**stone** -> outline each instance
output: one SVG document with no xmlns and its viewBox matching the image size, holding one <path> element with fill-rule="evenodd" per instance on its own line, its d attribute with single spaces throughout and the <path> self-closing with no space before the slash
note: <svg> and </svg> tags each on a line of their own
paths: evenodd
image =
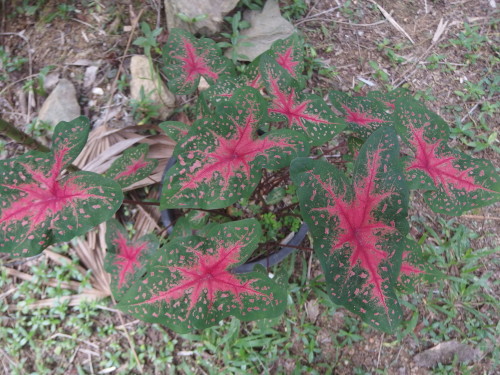
<svg viewBox="0 0 500 375">
<path fill-rule="evenodd" d="M 159 75 L 155 70 L 151 68 L 148 58 L 143 55 L 136 55 L 131 58 L 131 64 L 130 68 L 131 72 L 130 93 L 132 100 L 141 100 L 141 87 L 143 90 L 145 95 L 151 100 L 154 105 L 158 106 L 158 114 L 157 119 L 164 120 L 172 113 L 175 107 L 175 96 L 169 91 Z"/>
<path fill-rule="evenodd" d="M 265 5 L 262 11 L 246 11 L 243 18 L 251 24 L 250 28 L 243 30 L 240 34 L 245 37 L 241 40 L 246 43 L 240 44 L 235 47 L 238 55 L 238 59 L 242 61 L 251 61 L 264 52 L 270 49 L 273 42 L 281 39 L 285 39 L 294 33 L 295 30 L 293 25 L 281 16 L 278 3 L 274 0 L 268 0 Z M 231 56 L 230 49 L 225 56 Z"/>
<path fill-rule="evenodd" d="M 167 23 L 167 28 L 170 30 L 174 28 L 181 28 L 194 34 L 199 33 L 206 35 L 212 35 L 219 32 L 225 16 L 235 8 L 239 0 L 164 0 Z M 195 22 L 186 22 L 180 19 L 178 14 L 182 14 L 188 18 L 193 20 L 198 18 L 199 20 Z"/>
<path fill-rule="evenodd" d="M 475 361 L 479 360 L 481 358 L 482 354 L 481 350 L 472 348 L 468 345 L 460 343 L 455 340 L 445 342 L 441 343 L 432 348 L 426 350 L 418 354 L 414 358 L 415 364 L 420 367 L 432 368 L 436 366 L 440 363 L 443 364 L 448 364 L 453 362 L 455 355 L 459 363 Z"/>
<path fill-rule="evenodd" d="M 57 85 L 44 102 L 38 114 L 38 120 L 55 125 L 56 125 L 61 121 L 70 121 L 81 115 L 81 109 L 77 99 L 77 94 L 74 86 L 68 79 L 60 79 Z"/>
</svg>

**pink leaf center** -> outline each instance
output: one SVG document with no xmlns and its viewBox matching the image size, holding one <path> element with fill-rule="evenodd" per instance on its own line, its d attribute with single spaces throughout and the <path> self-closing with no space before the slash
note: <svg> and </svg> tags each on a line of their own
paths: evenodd
<svg viewBox="0 0 500 375">
<path fill-rule="evenodd" d="M 69 149 L 63 148 L 54 154 L 54 164 L 50 171 L 46 175 L 38 170 L 34 169 L 27 164 L 22 164 L 26 171 L 34 181 L 28 184 L 12 185 L 3 184 L 3 186 L 20 192 L 20 196 L 11 204 L 9 208 L 4 209 L 0 217 L 0 224 L 7 225 L 28 220 L 30 226 L 24 235 L 28 236 L 42 224 L 53 225 L 59 218 L 58 214 L 66 208 L 72 208 L 75 216 L 78 216 L 76 210 L 76 202 L 80 200 L 85 200 L 91 198 L 97 198 L 105 200 L 106 197 L 95 195 L 87 192 L 93 188 L 82 188 L 79 184 L 75 183 L 76 177 L 71 177 L 62 182 L 58 180 L 60 174 L 63 166 L 63 160 Z"/>
<path fill-rule="evenodd" d="M 125 282 L 128 274 L 133 275 L 134 271 L 134 267 L 139 268 L 141 265 L 138 259 L 143 251 L 147 248 L 147 243 L 129 244 L 126 237 L 119 231 L 114 241 L 117 246 L 119 252 L 116 256 L 117 260 L 113 263 L 120 268 L 118 289 L 119 287 L 120 289 Z"/>
<path fill-rule="evenodd" d="M 388 309 L 383 284 L 385 280 L 380 274 L 379 266 L 390 255 L 379 247 L 380 236 L 386 233 L 394 232 L 396 229 L 376 219 L 374 213 L 382 201 L 394 194 L 393 192 L 375 193 L 375 177 L 380 164 L 380 150 L 369 157 L 367 166 L 368 176 L 357 182 L 354 187 L 355 197 L 350 201 L 346 201 L 343 195 L 336 194 L 328 183 L 323 182 L 318 176 L 314 176 L 329 196 L 333 204 L 323 208 L 319 208 L 315 210 L 326 210 L 331 217 L 337 217 L 339 222 L 338 226 L 342 233 L 336 238 L 331 250 L 333 252 L 343 248 L 347 243 L 352 251 L 349 260 L 350 266 L 346 276 L 348 279 L 351 275 L 353 267 L 357 265 L 367 272 L 365 287 L 372 286 L 371 293 L 386 310 Z"/>
<path fill-rule="evenodd" d="M 428 142 L 425 138 L 424 133 L 425 129 L 424 127 L 416 129 L 412 127 L 411 130 L 413 137 L 409 141 L 415 148 L 415 156 L 413 161 L 407 166 L 406 170 L 418 169 L 424 171 L 433 181 L 436 186 L 441 185 L 447 195 L 450 195 L 449 184 L 456 189 L 463 189 L 467 192 L 473 191 L 479 189 L 488 190 L 480 185 L 476 184 L 474 178 L 468 174 L 474 169 L 472 167 L 465 170 L 460 170 L 454 167 L 453 163 L 457 160 L 455 156 L 439 156 L 438 151 L 442 140 L 438 140 L 434 143 Z"/>
<path fill-rule="evenodd" d="M 190 265 L 186 267 L 173 266 L 169 268 L 171 272 L 178 272 L 181 278 L 176 285 L 165 291 L 163 291 L 143 303 L 150 304 L 160 301 L 165 301 L 168 303 L 173 300 L 179 299 L 185 295 L 189 295 L 190 302 L 188 308 L 188 313 L 192 310 L 204 292 L 209 302 L 209 310 L 217 297 L 216 293 L 231 293 L 239 304 L 242 306 L 241 296 L 245 294 L 263 296 L 267 296 L 251 287 L 256 280 L 241 281 L 233 274 L 228 270 L 232 265 L 238 262 L 239 253 L 242 247 L 241 243 L 237 242 L 236 244 L 226 247 L 220 245 L 215 251 L 213 255 L 202 253 L 195 249 L 202 244 L 188 251 L 194 253 L 197 259 Z"/>
<path fill-rule="evenodd" d="M 304 123 L 306 121 L 317 123 L 322 123 L 327 124 L 329 121 L 323 120 L 320 116 L 307 113 L 308 106 L 311 102 L 309 99 L 302 102 L 297 102 L 294 89 L 291 90 L 290 94 L 286 95 L 283 91 L 281 91 L 277 83 L 277 79 L 271 79 L 270 80 L 273 99 L 272 105 L 268 110 L 269 113 L 276 113 L 284 115 L 287 118 L 289 127 L 296 125 L 303 129 L 308 134 L 307 128 Z"/>
<path fill-rule="evenodd" d="M 120 178 L 132 176 L 137 173 L 137 171 L 149 165 L 148 161 L 144 161 L 145 155 L 141 155 L 141 156 L 138 160 L 134 160 L 121 172 L 116 176 L 113 178 L 116 180 L 120 179 Z"/>
<path fill-rule="evenodd" d="M 351 122 L 364 127 L 369 127 L 369 124 L 374 123 L 382 123 L 389 122 L 384 120 L 373 117 L 370 117 L 368 113 L 358 112 L 352 110 L 346 106 L 342 105 L 343 109 L 348 113 L 345 119 L 347 122 Z"/>
<path fill-rule="evenodd" d="M 219 76 L 217 73 L 212 71 L 208 66 L 204 56 L 197 55 L 196 50 L 192 43 L 188 40 L 182 37 L 183 45 L 184 43 L 185 56 L 174 56 L 183 62 L 182 68 L 186 74 L 186 81 L 189 82 L 193 81 L 201 75 L 209 77 L 215 80 L 217 80 Z"/>
<path fill-rule="evenodd" d="M 284 53 L 277 53 L 278 56 L 276 60 L 278 64 L 286 70 L 294 77 L 296 76 L 295 68 L 299 63 L 299 61 L 294 61 L 293 56 L 293 47 L 289 47 Z"/>
<path fill-rule="evenodd" d="M 247 115 L 243 124 L 238 123 L 235 119 L 231 119 L 236 130 L 236 134 L 231 138 L 217 137 L 216 142 L 217 146 L 213 152 L 206 153 L 201 166 L 194 174 L 190 175 L 187 182 L 182 186 L 182 190 L 196 188 L 198 184 L 204 181 L 210 181 L 216 178 L 216 171 L 224 181 L 223 190 L 227 190 L 230 179 L 236 175 L 241 169 L 249 180 L 251 168 L 250 164 L 258 155 L 263 155 L 270 149 L 274 147 L 284 147 L 291 146 L 284 140 L 275 141 L 268 139 L 262 139 L 254 137 L 255 128 L 258 123 L 254 116 L 253 109 L 249 109 Z"/>
</svg>

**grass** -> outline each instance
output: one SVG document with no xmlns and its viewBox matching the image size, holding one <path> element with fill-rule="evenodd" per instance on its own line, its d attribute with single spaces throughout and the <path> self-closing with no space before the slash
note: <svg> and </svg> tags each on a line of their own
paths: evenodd
<svg viewBox="0 0 500 375">
<path fill-rule="evenodd" d="M 244 323 L 230 318 L 219 326 L 190 334 L 176 335 L 161 327 L 129 319 L 126 328 L 134 343 L 135 353 L 144 367 L 189 374 L 259 374 L 274 373 L 313 374 L 339 372 L 355 368 L 356 361 L 347 354 L 366 345 L 367 337 L 379 341 L 381 336 L 344 310 L 336 308 L 327 298 L 319 277 L 308 279 L 309 258 L 300 254 L 289 260 L 288 270 L 292 274 L 289 292 L 289 307 L 284 316 L 273 320 Z M 137 367 L 131 347 L 117 321 L 116 312 L 102 309 L 108 302 L 83 303 L 75 308 L 60 302 L 50 308 L 34 309 L 28 306 L 39 299 L 64 296 L 74 292 L 60 286 L 47 287 L 44 281 L 55 279 L 62 284 L 73 280 L 86 282 L 75 266 L 77 261 L 62 265 L 53 265 L 41 256 L 31 268 L 34 280 L 15 283 L 4 272 L 0 280 L 2 290 L 16 289 L 1 301 L 2 321 L 0 328 L 2 366 L 9 369 L 8 373 L 65 374 L 73 367 L 81 374 L 115 369 L 113 373 L 137 373 Z M 403 304 L 408 318 L 396 334 L 383 337 L 384 347 L 391 352 L 411 341 L 413 346 L 425 348 L 447 340 L 455 339 L 480 349 L 486 354 L 491 352 L 499 333 L 496 321 L 499 311 L 499 303 L 494 291 L 498 284 L 489 268 L 500 266 L 500 261 L 496 255 L 500 248 L 472 250 L 471 243 L 477 236 L 472 230 L 453 220 L 439 219 L 432 225 L 421 217 L 413 217 L 414 225 L 421 230 L 425 252 L 431 262 L 446 275 L 442 281 L 425 287 L 420 286 L 416 292 L 403 298 Z M 474 366 L 455 363 L 437 368 L 435 373 L 475 373 Z M 342 318 L 337 330 L 329 330 L 316 323 L 334 320 L 336 315 Z M 359 366 L 354 373 L 375 373 L 369 367 Z M 492 366 L 500 365 L 498 353 L 492 352 L 491 357 Z M 317 311 L 316 317 L 310 311 L 315 307 Z M 377 373 L 391 373 L 380 369 Z"/>
</svg>

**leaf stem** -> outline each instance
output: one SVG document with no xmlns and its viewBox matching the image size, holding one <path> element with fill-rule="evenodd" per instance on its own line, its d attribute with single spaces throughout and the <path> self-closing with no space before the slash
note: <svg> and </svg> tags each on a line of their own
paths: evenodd
<svg viewBox="0 0 500 375">
<path fill-rule="evenodd" d="M 21 144 L 32 149 L 44 152 L 49 152 L 50 150 L 49 148 L 43 145 L 29 135 L 22 131 L 18 129 L 12 124 L 6 121 L 0 117 L 0 134 L 4 135 Z"/>
<path fill-rule="evenodd" d="M 125 199 L 124 198 L 123 203 L 130 204 L 145 206 L 160 206 L 160 203 L 158 202 L 143 202 L 131 200 Z"/>
</svg>

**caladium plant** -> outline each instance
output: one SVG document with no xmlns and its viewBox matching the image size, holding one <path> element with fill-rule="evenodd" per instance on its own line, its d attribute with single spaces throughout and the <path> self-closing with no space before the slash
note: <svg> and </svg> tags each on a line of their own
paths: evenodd
<svg viewBox="0 0 500 375">
<path fill-rule="evenodd" d="M 423 256 L 419 245 L 411 238 L 407 218 L 412 190 L 422 190 L 432 210 L 453 216 L 500 200 L 500 180 L 491 162 L 475 158 L 448 147 L 449 129 L 445 121 L 412 97 L 408 90 L 400 89 L 385 93 L 374 91 L 363 97 L 331 90 L 327 101 L 305 89 L 303 41 L 296 35 L 278 42 L 248 65 L 236 67 L 210 39 L 198 39 L 183 30 L 173 30 L 163 51 L 164 70 L 171 91 L 187 96 L 196 92 L 202 76 L 210 86 L 206 91 L 199 91 L 192 125 L 170 120 L 159 126 L 178 143 L 173 153 L 176 161 L 166 173 L 159 202 L 161 208 L 184 210 L 185 214 L 166 238 L 159 241 L 153 233 L 133 241 L 117 220 L 108 220 L 106 269 L 111 273 L 111 287 L 120 309 L 145 321 L 164 324 L 179 332 L 212 326 L 230 315 L 245 320 L 277 316 L 284 311 L 287 299 L 286 284 L 274 269 L 256 268 L 248 274 L 235 271 L 270 238 L 260 227 L 276 229 L 287 222 L 298 228 L 297 215 L 311 228 L 309 240 L 322 267 L 328 296 L 374 327 L 390 333 L 397 327 L 403 315 L 397 293 L 410 291 L 419 278 L 431 279 L 438 274 Z M 0 241 L 0 250 L 18 256 L 31 256 L 58 241 L 66 241 L 109 219 L 119 207 L 124 189 L 149 175 L 157 162 L 147 159 L 147 145 L 131 148 L 111 166 L 105 177 L 73 170 L 70 165 L 85 144 L 89 128 L 88 121 L 82 118 L 57 126 L 50 155 L 35 151 L 0 163 L 0 225 L 3 231 Z M 325 154 L 343 142 L 333 139 L 345 130 L 349 151 L 346 155 Z M 236 211 L 255 218 L 233 221 Z M 282 210 L 290 210 L 283 223 L 275 222 Z M 338 156 L 345 163 L 332 163 Z"/>
<path fill-rule="evenodd" d="M 252 272 L 243 275 L 231 273 L 232 269 L 246 260 L 257 246 L 260 236 L 260 225 L 254 218 L 216 226 L 208 232 L 205 237 L 191 236 L 176 238 L 158 250 L 147 264 L 145 269 L 125 295 L 121 299 L 118 307 L 132 315 L 149 322 L 164 324 L 178 332 L 186 332 L 195 328 L 205 328 L 215 325 L 222 319 L 231 315 L 243 320 L 250 320 L 281 315 L 286 306 L 287 296 L 284 287 L 270 279 L 265 270 Z"/>
<path fill-rule="evenodd" d="M 80 117 L 70 122 L 62 122 L 55 128 L 51 154 L 34 151 L 17 158 L 3 161 L 0 165 L 0 227 L 2 231 L 0 238 L 0 251 L 10 253 L 16 256 L 33 256 L 56 242 L 69 241 L 74 237 L 85 233 L 95 226 L 109 219 L 121 205 L 123 196 L 120 186 L 114 181 L 94 173 L 83 171 L 64 173 L 84 147 L 90 128 L 88 119 Z"/>
</svg>

